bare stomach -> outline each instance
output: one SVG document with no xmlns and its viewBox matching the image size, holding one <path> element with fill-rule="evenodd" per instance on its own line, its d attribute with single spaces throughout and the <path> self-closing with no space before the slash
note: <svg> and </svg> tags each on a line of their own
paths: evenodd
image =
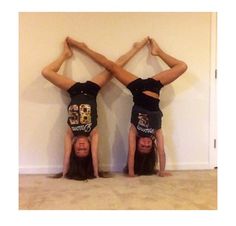
<svg viewBox="0 0 236 226">
<path fill-rule="evenodd" d="M 156 99 L 159 99 L 159 95 L 158 94 L 151 91 L 143 91 L 144 94 L 152 97 Z"/>
</svg>

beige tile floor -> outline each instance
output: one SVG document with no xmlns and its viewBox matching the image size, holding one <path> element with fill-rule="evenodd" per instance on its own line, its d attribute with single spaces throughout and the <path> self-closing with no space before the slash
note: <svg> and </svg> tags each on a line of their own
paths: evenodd
<svg viewBox="0 0 236 226">
<path fill-rule="evenodd" d="M 217 209 L 217 170 L 208 170 L 204 171 L 172 171 L 173 176 L 163 178 L 155 176 L 143 176 L 132 178 L 127 177 L 119 173 L 115 173 L 112 178 L 99 178 L 85 182 L 65 179 L 55 179 L 49 178 L 45 175 L 20 175 L 19 182 L 19 209 L 26 210 L 213 210 Z"/>
</svg>

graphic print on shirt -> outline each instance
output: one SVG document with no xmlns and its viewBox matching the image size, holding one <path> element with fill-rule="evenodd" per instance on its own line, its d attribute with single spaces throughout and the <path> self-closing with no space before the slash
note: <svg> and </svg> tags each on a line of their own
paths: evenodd
<svg viewBox="0 0 236 226">
<path fill-rule="evenodd" d="M 79 106 L 80 118 L 80 123 L 83 124 L 87 124 L 91 123 L 91 106 L 87 104 L 82 104 Z"/>
<path fill-rule="evenodd" d="M 146 114 L 139 113 L 138 116 L 138 120 L 139 118 L 138 124 L 146 128 L 150 127 L 149 126 L 149 122 L 148 115 Z"/>
<path fill-rule="evenodd" d="M 70 106 L 69 105 L 68 114 L 68 118 L 70 125 L 74 125 L 79 124 L 79 115 L 78 110 L 79 108 L 77 104 L 75 104 Z"/>
<path fill-rule="evenodd" d="M 68 120 L 72 130 L 75 131 L 79 131 L 90 132 L 91 130 L 92 125 L 91 114 L 91 106 L 88 104 L 83 104 L 77 105 L 79 104 L 72 104 L 74 105 L 70 105 L 68 109 Z"/>
<path fill-rule="evenodd" d="M 138 113 L 138 121 L 137 130 L 138 130 L 144 133 L 148 134 L 152 134 L 154 133 L 154 129 L 153 128 L 149 128 L 149 121 L 148 114 Z"/>
</svg>

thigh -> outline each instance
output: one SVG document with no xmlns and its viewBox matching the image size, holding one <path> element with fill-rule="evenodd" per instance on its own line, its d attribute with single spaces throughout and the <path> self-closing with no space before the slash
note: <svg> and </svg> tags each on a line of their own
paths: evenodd
<svg viewBox="0 0 236 226">
<path fill-rule="evenodd" d="M 173 68 L 166 70 L 159 73 L 153 76 L 152 78 L 156 80 L 161 82 L 162 85 L 166 85 L 171 83 L 177 79 L 181 74 L 182 76 L 182 71 L 181 71 L 177 68 L 178 69 L 174 68 Z"/>
<path fill-rule="evenodd" d="M 110 70 L 113 74 L 114 77 L 116 77 L 116 79 L 120 81 L 123 85 L 127 86 L 130 83 L 138 78 L 138 77 L 124 69 L 118 65 L 114 63 L 111 68 Z"/>
<path fill-rule="evenodd" d="M 47 76 L 45 76 L 46 79 L 56 86 L 66 91 L 76 83 L 75 81 L 63 75 L 58 74 L 57 72 L 51 71 L 49 72 L 48 72 Z"/>
<path fill-rule="evenodd" d="M 101 72 L 100 73 L 95 75 L 91 80 L 91 81 L 95 83 L 101 87 L 103 87 L 112 77 L 111 73 L 109 71 L 105 70 Z"/>
<path fill-rule="evenodd" d="M 91 80 L 93 82 L 97 84 L 101 87 L 103 87 L 113 76 L 123 84 L 126 86 L 133 81 L 137 79 L 137 77 L 131 73 L 124 69 L 118 65 L 114 65 L 112 68 L 112 70 L 108 71 L 107 70 L 103 71 L 100 73 L 94 76 Z"/>
</svg>

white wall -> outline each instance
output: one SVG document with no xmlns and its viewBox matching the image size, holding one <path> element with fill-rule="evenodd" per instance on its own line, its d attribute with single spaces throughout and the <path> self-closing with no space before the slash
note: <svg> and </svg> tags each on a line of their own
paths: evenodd
<svg viewBox="0 0 236 226">
<path fill-rule="evenodd" d="M 148 35 L 156 39 L 160 46 L 170 54 L 188 63 L 188 71 L 175 82 L 163 88 L 161 95 L 161 108 L 164 114 L 163 123 L 163 129 L 165 137 L 165 148 L 167 156 L 167 169 L 206 169 L 210 167 L 210 161 L 209 157 L 211 148 L 209 120 L 212 116 L 210 106 L 210 80 L 212 73 L 212 47 L 211 42 L 212 38 L 211 29 L 211 13 L 19 13 L 20 49 L 20 137 L 20 148 L 19 161 L 21 173 L 48 173 L 57 172 L 62 168 L 63 152 L 63 138 L 66 127 L 67 113 L 66 108 L 69 101 L 68 95 L 50 83 L 41 76 L 41 69 L 58 56 L 62 49 L 62 43 L 66 36 L 71 36 L 78 40 L 86 42 L 90 47 L 114 60 L 131 48 L 133 42 L 140 40 Z M 131 93 L 121 84 L 114 79 L 105 86 L 98 96 L 98 125 L 102 133 L 99 148 L 100 164 L 102 169 L 121 170 L 126 163 L 127 153 L 127 138 L 132 100 Z M 60 72 L 68 75 L 76 81 L 85 81 L 91 78 L 103 69 L 86 56 L 80 52 L 74 51 L 74 57 L 62 66 Z M 166 68 L 163 62 L 150 55 L 147 47 L 137 54 L 125 68 L 141 77 L 146 78 Z"/>
</svg>

